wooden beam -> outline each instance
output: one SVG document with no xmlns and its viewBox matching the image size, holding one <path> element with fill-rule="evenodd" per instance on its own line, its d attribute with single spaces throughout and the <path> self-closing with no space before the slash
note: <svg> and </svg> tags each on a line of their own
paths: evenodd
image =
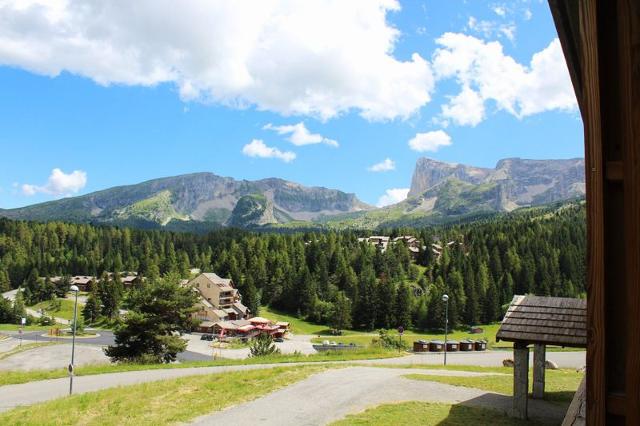
<svg viewBox="0 0 640 426">
<path fill-rule="evenodd" d="M 545 374 L 546 352 L 546 345 L 542 344 L 534 344 L 533 376 L 533 393 L 532 395 L 534 399 L 543 399 L 545 390 Z"/>
<path fill-rule="evenodd" d="M 513 403 L 513 416 L 520 419 L 527 419 L 528 403 L 528 381 L 529 359 L 529 348 L 524 343 L 514 343 L 514 380 Z"/>
<path fill-rule="evenodd" d="M 624 194 L 624 231 L 626 298 L 627 320 L 625 381 L 625 416 L 627 425 L 640 425 L 640 222 L 640 107 L 638 103 L 640 96 L 640 6 L 637 1 L 621 0 L 617 3 L 618 29 L 618 47 L 620 82 L 619 90 L 621 131 L 623 188 Z"/>
<path fill-rule="evenodd" d="M 602 138 L 600 99 L 598 40 L 597 0 L 582 0 L 579 4 L 579 12 L 581 49 L 582 113 L 584 125 L 587 204 L 587 316 L 588 320 L 587 379 L 587 423 L 593 425 L 605 425 L 606 413 L 605 322 L 604 243 L 603 175 Z"/>
<path fill-rule="evenodd" d="M 582 100 L 582 94 L 583 90 L 581 77 L 582 73 L 581 57 L 580 53 L 581 49 L 581 43 L 577 19 L 574 19 L 577 15 L 578 0 L 549 0 L 549 5 L 566 61 L 569 73 L 579 106 L 580 110 L 583 110 Z"/>
</svg>

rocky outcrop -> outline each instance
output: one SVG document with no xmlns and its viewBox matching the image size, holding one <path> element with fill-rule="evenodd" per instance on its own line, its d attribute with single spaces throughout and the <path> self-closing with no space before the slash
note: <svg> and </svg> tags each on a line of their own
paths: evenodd
<svg viewBox="0 0 640 426">
<path fill-rule="evenodd" d="M 514 158 L 500 160 L 494 169 L 482 168 L 458 164 L 450 164 L 426 158 L 422 158 L 417 161 L 408 197 L 438 197 L 439 190 L 447 188 L 446 182 L 459 182 L 466 185 L 466 194 L 475 192 L 484 194 L 482 201 L 483 208 L 488 204 L 493 204 L 496 211 L 510 211 L 518 207 L 540 205 L 582 196 L 585 194 L 584 159 L 554 160 L 533 160 Z M 456 204 L 448 190 L 445 194 L 449 204 Z M 486 196 L 496 197 L 489 201 Z M 487 192 L 487 188 L 492 188 L 493 192 Z M 438 206 L 437 200 L 434 206 Z"/>
</svg>

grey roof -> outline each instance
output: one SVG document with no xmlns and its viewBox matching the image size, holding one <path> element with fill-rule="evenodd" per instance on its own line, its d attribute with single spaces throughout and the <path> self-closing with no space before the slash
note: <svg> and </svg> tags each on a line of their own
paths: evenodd
<svg viewBox="0 0 640 426">
<path fill-rule="evenodd" d="M 230 279 L 221 278 L 221 277 L 214 273 L 203 273 L 204 276 L 213 283 L 217 285 L 219 287 L 224 290 L 232 290 L 233 288 L 232 284 L 232 280 Z"/>
<path fill-rule="evenodd" d="M 232 306 L 238 313 L 245 314 L 247 313 L 248 309 L 246 306 L 239 302 L 237 302 L 232 305 Z"/>
<path fill-rule="evenodd" d="M 497 333 L 496 340 L 527 343 L 540 343 L 552 345 L 576 347 L 586 347 L 587 343 L 586 310 L 586 300 L 570 298 L 531 296 L 521 296 L 515 295 Z"/>
<path fill-rule="evenodd" d="M 222 319 L 228 316 L 227 313 L 222 310 L 218 309 L 214 309 L 213 312 L 215 315 Z"/>
</svg>

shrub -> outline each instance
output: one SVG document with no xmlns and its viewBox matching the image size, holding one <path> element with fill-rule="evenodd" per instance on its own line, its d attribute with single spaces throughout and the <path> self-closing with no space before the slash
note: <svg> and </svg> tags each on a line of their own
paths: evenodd
<svg viewBox="0 0 640 426">
<path fill-rule="evenodd" d="M 279 354 L 280 352 L 275 345 L 271 336 L 267 334 L 261 334 L 253 339 L 250 344 L 250 357 L 258 357 Z"/>
<path fill-rule="evenodd" d="M 396 349 L 406 349 L 406 342 L 401 343 L 399 338 L 390 335 L 388 331 L 381 328 L 378 332 L 380 337 L 372 339 L 372 345 L 376 346 L 380 346 L 385 348 Z"/>
</svg>

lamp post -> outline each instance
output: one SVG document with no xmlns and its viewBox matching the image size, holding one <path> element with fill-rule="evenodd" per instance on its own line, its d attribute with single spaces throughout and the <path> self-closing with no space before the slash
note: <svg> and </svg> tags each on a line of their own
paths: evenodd
<svg viewBox="0 0 640 426">
<path fill-rule="evenodd" d="M 447 343 L 448 321 L 448 303 L 449 297 L 446 293 L 442 296 L 442 300 L 445 304 L 445 329 L 444 350 L 444 364 L 446 367 L 447 361 Z"/>
<path fill-rule="evenodd" d="M 73 389 L 74 362 L 75 348 L 75 342 L 77 323 L 77 310 L 78 296 L 79 288 L 75 285 L 70 286 L 70 291 L 74 292 L 75 296 L 74 313 L 72 331 L 72 347 L 71 362 L 68 368 L 70 378 L 70 382 L 69 393 L 71 396 Z"/>
</svg>

